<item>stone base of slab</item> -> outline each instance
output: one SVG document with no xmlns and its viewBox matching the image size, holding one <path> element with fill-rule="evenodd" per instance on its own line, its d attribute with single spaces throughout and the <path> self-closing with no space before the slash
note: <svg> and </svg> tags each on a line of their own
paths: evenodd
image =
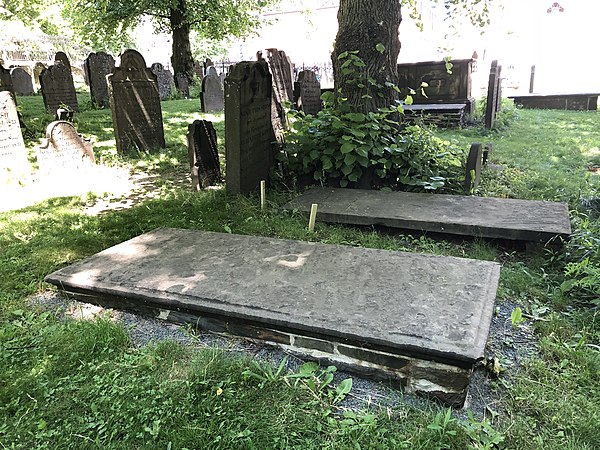
<svg viewBox="0 0 600 450">
<path fill-rule="evenodd" d="M 597 110 L 597 102 L 599 93 L 558 93 L 554 94 L 529 94 L 518 96 L 507 97 L 514 100 L 515 104 L 519 105 L 527 109 L 549 109 L 593 111 Z"/>
</svg>

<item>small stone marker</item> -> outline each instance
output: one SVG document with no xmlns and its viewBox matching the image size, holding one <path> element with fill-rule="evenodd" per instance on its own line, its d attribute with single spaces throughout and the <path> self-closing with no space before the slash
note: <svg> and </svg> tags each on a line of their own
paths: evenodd
<svg viewBox="0 0 600 450">
<path fill-rule="evenodd" d="M 84 63 L 84 72 L 88 81 L 92 103 L 100 108 L 108 108 L 110 105 L 106 76 L 112 73 L 115 67 L 115 61 L 112 56 L 104 52 L 100 52 L 89 54 Z"/>
<path fill-rule="evenodd" d="M 10 75 L 10 70 L 6 69 L 0 63 L 0 92 L 5 91 L 9 92 L 14 96 L 15 92 L 14 91 L 11 74 Z"/>
<path fill-rule="evenodd" d="M 293 101 L 293 71 L 291 62 L 284 51 L 273 48 L 257 52 L 257 60 L 264 59 L 267 63 L 272 76 L 272 125 L 277 142 L 281 145 L 284 143 L 284 131 L 287 127 L 287 124 L 284 109 L 284 103 Z"/>
<path fill-rule="evenodd" d="M 151 70 L 157 78 L 157 82 L 160 100 L 167 100 L 171 97 L 172 93 L 172 89 L 174 85 L 174 81 L 173 76 L 169 70 L 165 69 L 161 63 L 153 63 L 150 68 Z"/>
<path fill-rule="evenodd" d="M 60 51 L 55 54 L 55 59 L 54 57 L 55 64 L 59 62 L 61 63 L 71 71 L 71 65 L 68 57 L 65 52 Z"/>
<path fill-rule="evenodd" d="M 316 115 L 322 108 L 320 96 L 321 96 L 321 88 L 320 83 L 313 71 L 309 70 L 303 70 L 298 74 L 298 78 L 294 86 L 294 96 L 296 107 L 297 109 L 302 111 L 306 114 Z"/>
<path fill-rule="evenodd" d="M 46 138 L 38 148 L 38 163 L 41 171 L 47 173 L 59 173 L 65 171 L 78 170 L 83 168 L 92 166 L 95 162 L 93 151 L 91 143 L 85 141 L 77 132 L 73 124 L 65 121 L 54 121 L 49 124 L 46 130 Z"/>
<path fill-rule="evenodd" d="M 12 81 L 13 87 L 15 94 L 20 95 L 26 96 L 33 95 L 34 91 L 32 79 L 29 73 L 24 69 L 20 67 L 15 67 L 10 70 Z"/>
<path fill-rule="evenodd" d="M 40 76 L 40 81 L 43 98 L 47 113 L 54 114 L 58 108 L 65 106 L 77 112 L 79 111 L 77 99 L 75 91 L 73 79 L 68 61 L 68 59 L 66 65 L 62 58 L 55 60 L 55 64 L 44 70 Z"/>
<path fill-rule="evenodd" d="M 143 150 L 149 150 L 159 148 L 166 148 L 161 107 L 157 84 L 156 77 L 146 65 L 144 58 L 140 53 L 134 50 L 126 50 L 121 56 L 121 66 L 116 68 L 107 78 L 108 82 L 113 124 L 118 152 L 125 153 L 136 149 Z"/>
<path fill-rule="evenodd" d="M 257 62 L 241 62 L 232 66 L 225 80 L 225 124 L 226 146 L 226 188 L 233 193 L 248 193 L 258 189 L 260 181 L 268 179 L 268 175 L 273 161 L 273 149 L 272 144 L 274 140 L 273 131 L 271 123 L 271 76 L 266 62 L 262 60 Z"/>
<path fill-rule="evenodd" d="M 24 144 L 15 102 L 14 98 L 9 91 L 0 91 L 0 186 L 5 185 L 9 179 L 17 177 L 28 169 L 27 152 Z"/>
<path fill-rule="evenodd" d="M 33 69 L 33 80 L 36 86 L 39 87 L 40 85 L 40 78 L 41 72 L 47 68 L 48 67 L 44 64 L 40 62 L 36 62 L 36 63 Z"/>
<path fill-rule="evenodd" d="M 187 99 L 190 95 L 189 90 L 189 80 L 186 74 L 182 73 L 179 73 L 175 74 L 175 85 L 180 95 Z"/>
<path fill-rule="evenodd" d="M 492 153 L 493 145 L 492 143 L 488 143 L 483 151 L 482 160 L 482 166 L 486 166 L 488 162 Z"/>
<path fill-rule="evenodd" d="M 187 142 L 188 140 L 188 151 L 192 180 L 192 185 L 194 190 L 199 190 L 215 183 L 221 180 L 221 175 L 217 142 L 217 135 L 212 122 L 203 120 L 195 120 L 192 124 L 188 125 Z"/>
<path fill-rule="evenodd" d="M 224 107 L 224 90 L 216 70 L 212 65 L 207 71 L 207 75 L 202 79 L 202 86 L 201 107 L 203 112 L 223 111 Z"/>
<path fill-rule="evenodd" d="M 471 192 L 479 186 L 481 179 L 481 170 L 483 157 L 482 154 L 482 143 L 473 143 L 470 148 L 466 163 L 466 170 L 464 188 L 467 193 Z"/>
</svg>

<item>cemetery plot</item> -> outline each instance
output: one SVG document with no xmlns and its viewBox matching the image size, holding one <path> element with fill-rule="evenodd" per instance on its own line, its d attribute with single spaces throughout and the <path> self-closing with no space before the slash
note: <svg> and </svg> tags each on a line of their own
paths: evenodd
<svg viewBox="0 0 600 450">
<path fill-rule="evenodd" d="M 27 152 L 24 144 L 15 102 L 12 94 L 8 91 L 0 91 L 0 185 L 6 185 L 10 179 L 17 179 L 30 170 L 27 159 Z"/>
<path fill-rule="evenodd" d="M 521 241 L 546 242 L 561 238 L 568 238 L 571 232 L 567 203 L 468 196 L 350 189 L 326 188 L 318 187 L 311 189 L 285 205 L 285 209 L 308 213 L 312 203 L 318 203 L 318 214 L 317 219 L 326 222 L 360 225 L 378 225 L 405 230 L 413 230 L 421 232 L 434 232 L 452 235 Z"/>
<path fill-rule="evenodd" d="M 269 172 L 273 162 L 273 144 L 274 138 L 271 120 L 271 75 L 265 61 L 256 62 L 241 62 L 232 66 L 225 82 L 226 189 L 233 193 L 248 193 L 258 189 L 261 180 L 267 180 Z"/>
<path fill-rule="evenodd" d="M 84 63 L 84 71 L 88 83 L 90 87 L 90 93 L 92 102 L 98 107 L 103 108 L 107 108 L 110 106 L 107 80 L 106 76 L 112 73 L 115 67 L 115 61 L 112 56 L 104 52 L 90 53 Z"/>
<path fill-rule="evenodd" d="M 147 233 L 113 247 L 47 276 L 47 281 L 85 301 L 142 312 L 162 319 L 191 323 L 215 331 L 227 331 L 237 335 L 259 339 L 361 372 L 367 372 L 403 382 L 408 390 L 434 396 L 452 405 L 461 406 L 465 398 L 473 365 L 482 358 L 494 307 L 500 265 L 492 262 L 257 237 L 166 228 Z"/>
<path fill-rule="evenodd" d="M 121 56 L 121 66 L 116 68 L 108 77 L 110 102 L 117 149 L 122 154 L 136 149 L 143 150 L 149 150 L 166 147 L 164 135 L 162 112 L 156 77 L 146 65 L 144 58 L 140 53 L 134 50 L 126 50 Z"/>
<path fill-rule="evenodd" d="M 47 126 L 46 133 L 46 138 L 38 148 L 37 158 L 41 173 L 58 173 L 71 172 L 91 167 L 95 162 L 93 151 L 91 143 L 87 142 L 79 135 L 74 127 L 70 122 L 62 121 L 54 121 Z"/>
<path fill-rule="evenodd" d="M 198 190 L 214 184 L 221 180 L 221 175 L 216 132 L 211 121 L 197 120 L 188 126 L 187 141 L 188 139 L 188 151 L 192 180 L 192 185 L 194 190 Z"/>
</svg>

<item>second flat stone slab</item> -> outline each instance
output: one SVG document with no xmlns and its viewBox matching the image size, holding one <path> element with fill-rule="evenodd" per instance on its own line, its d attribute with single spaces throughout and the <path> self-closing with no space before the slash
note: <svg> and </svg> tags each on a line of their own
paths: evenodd
<svg viewBox="0 0 600 450">
<path fill-rule="evenodd" d="M 536 242 L 547 242 L 558 237 L 567 238 L 571 232 L 567 203 L 469 196 L 349 189 L 315 187 L 286 204 L 284 208 L 290 210 L 297 210 L 308 213 L 312 203 L 318 204 L 317 220 L 334 223 L 361 225 L 379 225 L 394 228 L 466 236 Z"/>
</svg>

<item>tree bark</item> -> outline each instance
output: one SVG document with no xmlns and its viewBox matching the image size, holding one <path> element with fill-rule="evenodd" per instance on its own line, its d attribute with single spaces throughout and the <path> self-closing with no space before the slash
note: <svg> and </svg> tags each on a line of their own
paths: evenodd
<svg viewBox="0 0 600 450">
<path fill-rule="evenodd" d="M 390 107 L 397 98 L 397 94 L 393 89 L 385 88 L 378 92 L 368 91 L 364 88 L 346 83 L 355 75 L 351 74 L 346 75 L 342 73 L 341 65 L 344 61 L 337 58 L 344 51 L 359 51 L 358 55 L 365 63 L 365 75 L 374 79 L 378 84 L 385 86 L 386 82 L 397 83 L 397 61 L 400 49 L 399 28 L 402 19 L 401 14 L 401 2 L 397 0 L 340 0 L 338 15 L 339 27 L 332 56 L 334 72 L 334 86 L 337 99 L 341 88 L 342 97 L 348 98 L 349 103 L 359 111 L 364 112 L 374 111 L 381 107 Z M 376 49 L 377 44 L 383 44 L 382 52 Z M 373 98 L 363 98 L 365 94 L 371 95 Z"/>
<path fill-rule="evenodd" d="M 177 0 L 177 7 L 170 10 L 170 15 L 169 19 L 173 37 L 171 62 L 175 74 L 184 73 L 188 79 L 189 84 L 193 81 L 193 57 L 191 51 L 191 46 L 189 37 L 190 33 L 190 27 L 186 17 L 187 15 L 187 5 L 186 0 Z"/>
</svg>

